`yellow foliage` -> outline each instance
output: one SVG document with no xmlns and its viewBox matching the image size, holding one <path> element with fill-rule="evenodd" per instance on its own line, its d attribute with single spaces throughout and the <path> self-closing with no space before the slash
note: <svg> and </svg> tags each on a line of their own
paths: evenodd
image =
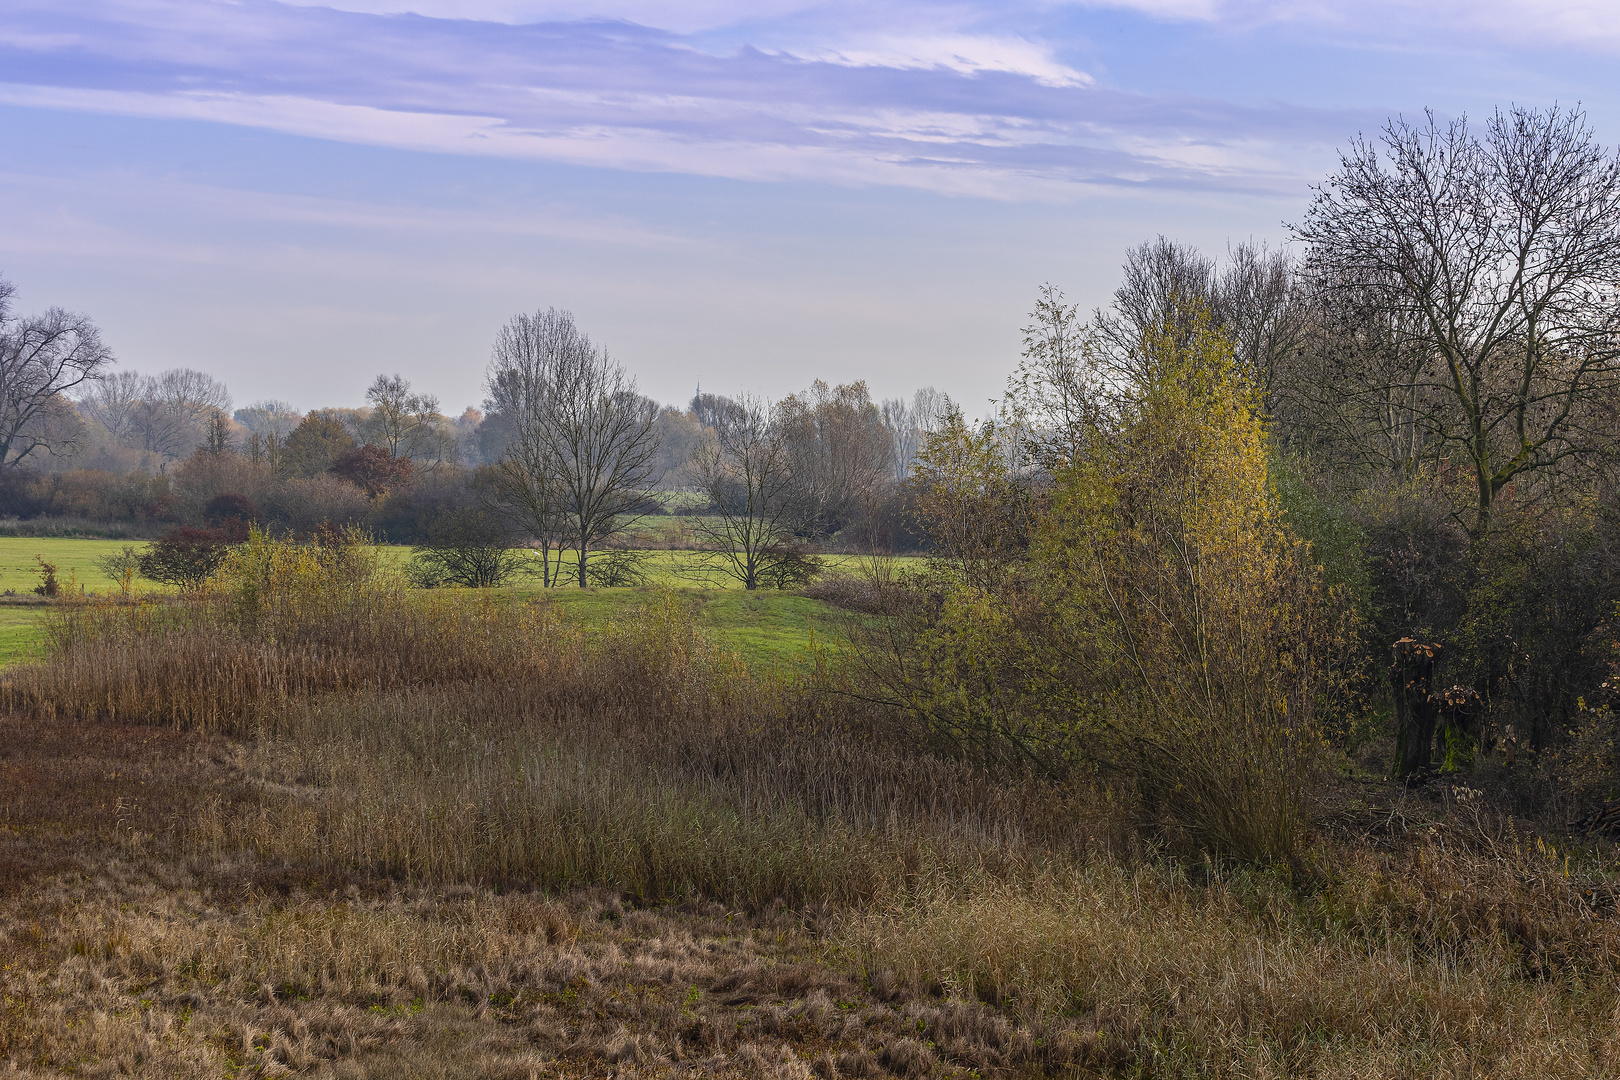
<svg viewBox="0 0 1620 1080">
<path fill-rule="evenodd" d="M 1318 580 L 1284 525 L 1267 473 L 1266 437 L 1254 400 L 1238 376 L 1229 342 L 1202 319 L 1188 332 L 1147 334 L 1142 351 L 1151 361 L 1110 424 L 1093 438 L 1091 451 L 1059 474 L 1057 494 L 1032 556 L 1050 607 L 1058 653 L 1082 662 L 1070 665 L 1067 711 L 1077 719 L 1090 756 L 1132 778 L 1153 812 L 1203 845 L 1263 860 L 1290 854 L 1301 824 L 1300 797 L 1315 712 L 1319 651 L 1326 637 Z"/>
</svg>

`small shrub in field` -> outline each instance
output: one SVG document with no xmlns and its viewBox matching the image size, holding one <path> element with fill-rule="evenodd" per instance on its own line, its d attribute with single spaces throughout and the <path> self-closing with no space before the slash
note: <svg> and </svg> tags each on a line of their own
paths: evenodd
<svg viewBox="0 0 1620 1080">
<path fill-rule="evenodd" d="M 766 560 L 760 572 L 761 579 L 770 586 L 783 590 L 801 589 L 813 584 L 825 569 L 825 561 L 816 555 L 783 547 Z"/>
<path fill-rule="evenodd" d="M 57 578 L 58 567 L 54 564 L 47 562 L 40 556 L 36 556 L 36 561 L 41 579 L 41 584 L 33 589 L 36 594 L 50 598 L 57 597 L 60 588 Z"/>
<path fill-rule="evenodd" d="M 601 587 L 625 587 L 642 586 L 649 583 L 649 576 L 646 564 L 651 553 L 644 550 L 615 548 L 598 551 L 590 555 L 587 565 L 587 579 L 590 585 Z"/>
<path fill-rule="evenodd" d="M 140 569 L 140 551 L 131 545 L 125 545 L 118 553 L 98 558 L 95 562 L 106 576 L 118 585 L 122 597 L 128 598 L 132 592 L 133 580 Z"/>
<path fill-rule="evenodd" d="M 430 525 L 426 541 L 414 547 L 408 573 L 413 584 L 429 588 L 445 585 L 457 585 L 469 588 L 491 588 L 505 583 L 524 563 L 524 554 L 512 548 L 509 530 L 497 516 L 481 509 L 443 511 Z"/>
<path fill-rule="evenodd" d="M 246 540 L 246 531 L 239 522 L 229 527 L 201 529 L 184 525 L 172 530 L 149 546 L 138 558 L 137 563 L 140 573 L 151 580 L 188 589 L 197 589 L 223 564 L 232 546 Z"/>
</svg>

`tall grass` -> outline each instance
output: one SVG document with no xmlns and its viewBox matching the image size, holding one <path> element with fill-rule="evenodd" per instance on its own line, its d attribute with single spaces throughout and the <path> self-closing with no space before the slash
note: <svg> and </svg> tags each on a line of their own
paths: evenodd
<svg viewBox="0 0 1620 1080">
<path fill-rule="evenodd" d="M 1523 883 L 1504 889 L 1507 867 L 1452 859 L 1450 889 L 1417 903 L 1414 885 L 1356 867 L 1332 889 L 1303 900 L 1270 874 L 1244 871 L 1221 883 L 1194 881 L 1171 863 L 1126 865 L 1104 858 L 1062 873 L 991 883 L 972 891 L 922 890 L 883 910 L 851 914 L 837 936 L 879 981 L 997 1004 L 1027 1025 L 1079 1018 L 1094 1034 L 1096 1064 L 1151 1063 L 1154 1076 L 1470 1077 L 1611 1076 L 1620 1068 L 1615 972 L 1620 965 L 1620 928 L 1584 904 L 1560 874 L 1539 897 Z M 1526 978 L 1531 944 L 1514 933 L 1512 910 L 1550 906 L 1570 909 L 1562 929 L 1584 949 L 1552 978 Z M 1460 910 L 1483 899 L 1456 895 L 1470 876 L 1499 915 L 1495 921 L 1459 919 Z M 1551 910 L 1539 911 L 1545 926 L 1561 921 Z"/>
<path fill-rule="evenodd" d="M 257 533 L 202 590 L 179 598 L 126 604 L 91 600 L 58 606 L 46 622 L 47 660 L 0 680 L 0 705 L 17 711 L 170 723 L 190 728 L 247 733 L 259 712 L 316 695 L 502 679 L 543 682 L 568 636 L 544 609 L 484 595 L 411 595 L 403 578 L 380 567 L 374 549 L 342 541 L 323 546 L 285 543 Z"/>
<path fill-rule="evenodd" d="M 554 660 L 545 683 L 481 683 L 306 701 L 266 714 L 250 765 L 274 796 L 249 820 L 206 814 L 197 836 L 211 848 L 246 840 L 265 856 L 416 881 L 563 886 L 598 883 L 646 900 L 701 894 L 749 906 L 861 903 L 937 880 L 971 881 L 1066 845 L 1059 803 L 1000 788 L 972 769 L 884 746 L 839 719 L 792 711 L 778 692 L 747 682 L 693 630 L 680 604 L 665 600 Z"/>
<path fill-rule="evenodd" d="M 0 700 L 13 710 L 166 723 L 251 736 L 253 766 L 266 794 L 256 817 L 218 809 L 198 824 L 197 838 L 214 848 L 246 839 L 267 856 L 415 881 L 607 885 L 647 898 L 701 893 L 747 904 L 857 902 L 942 875 L 962 878 L 1034 855 L 1025 834 L 1041 834 L 1041 848 L 1067 845 L 1058 797 L 1001 787 L 972 767 L 944 762 L 883 741 L 849 710 L 750 676 L 738 657 L 707 640 L 688 605 L 669 592 L 587 634 L 550 608 L 471 592 L 411 592 L 360 544 L 296 545 L 256 536 L 203 591 L 169 604 L 87 603 L 63 607 L 52 619 L 50 655 L 0 683 Z"/>
<path fill-rule="evenodd" d="M 598 886 L 648 902 L 698 895 L 743 908 L 821 908 L 819 954 L 864 976 L 838 993 L 881 1001 L 885 1070 L 922 1076 L 941 1055 L 966 1068 L 1083 1068 L 1149 1076 L 1603 1076 L 1619 1072 L 1620 910 L 1612 884 L 1487 821 L 1415 826 L 1418 842 L 1318 840 L 1311 890 L 1273 870 L 1116 857 L 1096 850 L 1109 833 L 1074 788 L 1012 782 L 911 748 L 846 700 L 750 677 L 736 657 L 708 641 L 672 593 L 587 634 L 546 608 L 468 593 L 412 595 L 354 545 L 300 548 L 257 539 L 204 591 L 172 604 L 62 606 L 47 659 L 0 684 L 5 705 L 41 714 L 115 717 L 234 732 L 242 749 L 216 802 L 187 796 L 182 831 L 194 866 L 284 867 L 297 880 L 371 880 L 494 888 Z M 390 1002 L 459 997 L 465 983 L 482 1002 L 533 991 L 550 1010 L 575 980 L 534 959 L 596 922 L 596 915 L 564 918 L 539 899 L 477 901 L 456 917 L 545 919 L 517 935 L 442 925 L 389 901 L 366 911 L 328 897 L 252 900 L 253 925 L 208 941 L 157 902 L 127 905 L 122 869 L 91 919 L 19 917 L 0 945 L 61 939 L 59 973 L 85 975 L 77 995 L 118 993 L 175 1002 L 205 984 L 239 1015 L 252 978 L 280 993 Z M 783 995 L 759 969 L 705 977 L 704 998 L 725 1001 L 749 978 L 769 1009 Z M 595 1002 L 617 1000 L 615 977 L 645 981 L 605 948 L 592 954 Z M 815 1052 L 846 1036 L 843 998 L 816 1002 Z M 687 1037 L 684 976 L 667 975 L 666 1045 Z"/>
</svg>

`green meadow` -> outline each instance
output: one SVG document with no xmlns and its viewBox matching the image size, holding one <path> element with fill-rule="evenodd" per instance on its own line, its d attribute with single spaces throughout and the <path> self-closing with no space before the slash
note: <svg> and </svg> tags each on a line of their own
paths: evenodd
<svg viewBox="0 0 1620 1080">
<path fill-rule="evenodd" d="M 570 584 L 545 590 L 538 575 L 520 575 L 505 592 L 555 603 L 569 618 L 599 626 L 613 620 L 630 607 L 644 601 L 649 588 L 668 588 L 697 604 L 699 623 L 741 654 L 751 667 L 793 669 L 809 662 L 813 645 L 831 641 L 840 612 L 817 599 L 774 590 L 746 592 L 720 574 L 703 571 L 690 551 L 651 550 L 642 564 L 648 584 L 637 587 L 580 589 Z M 33 592 L 42 581 L 39 559 L 56 566 L 59 586 L 76 588 L 85 595 L 102 595 L 116 588 L 97 563 L 127 546 L 144 548 L 144 542 L 100 539 L 0 537 L 0 667 L 38 656 L 45 640 L 41 620 L 49 609 Z M 411 556 L 410 546 L 385 544 L 380 550 L 387 561 L 402 566 Z M 827 556 L 831 568 L 854 571 L 860 561 L 856 556 Z M 145 594 L 168 592 L 165 587 L 138 579 L 136 591 Z"/>
</svg>

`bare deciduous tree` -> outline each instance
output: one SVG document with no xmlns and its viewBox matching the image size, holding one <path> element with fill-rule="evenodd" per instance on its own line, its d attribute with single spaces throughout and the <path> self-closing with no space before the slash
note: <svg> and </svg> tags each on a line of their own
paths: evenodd
<svg viewBox="0 0 1620 1080">
<path fill-rule="evenodd" d="M 1378 144 L 1362 139 L 1352 144 L 1295 234 L 1310 245 L 1310 263 L 1324 288 L 1354 292 L 1389 315 L 1387 322 L 1403 355 L 1412 360 L 1415 413 L 1438 450 L 1460 450 L 1474 476 L 1474 534 L 1489 530 L 1493 502 L 1508 483 L 1596 450 L 1603 436 L 1583 422 L 1590 401 L 1612 391 L 1620 377 L 1620 160 L 1598 145 L 1580 110 L 1543 110 L 1517 108 L 1492 114 L 1482 140 L 1471 132 L 1465 117 L 1441 126 L 1430 113 L 1422 124 L 1392 119 Z"/>
<path fill-rule="evenodd" d="M 92 420 L 98 423 L 117 441 L 122 441 L 131 435 L 136 415 L 146 388 L 146 378 L 131 369 L 111 373 L 93 383 L 80 401 L 82 409 Z"/>
<path fill-rule="evenodd" d="M 797 517 L 787 449 L 780 426 L 775 423 L 768 403 L 744 397 L 738 400 L 722 399 L 709 413 L 714 439 L 695 456 L 693 469 L 700 487 L 710 500 L 712 517 L 694 519 L 693 531 L 704 541 L 703 566 L 715 568 L 741 582 L 746 590 L 755 590 L 774 565 L 796 556 L 790 545 Z"/>
<path fill-rule="evenodd" d="M 916 391 L 909 401 L 902 398 L 885 399 L 880 407 L 883 420 L 893 439 L 895 453 L 893 462 L 895 483 L 901 484 L 905 482 L 925 436 L 951 408 L 950 397 L 930 385 Z"/>
<path fill-rule="evenodd" d="M 366 392 L 365 398 L 371 410 L 364 428 L 366 441 L 386 449 L 392 457 L 442 459 L 445 441 L 439 429 L 439 402 L 436 396 L 412 392 L 410 381 L 397 374 L 391 376 L 379 374 Z"/>
<path fill-rule="evenodd" d="M 1042 286 L 1029 326 L 1024 327 L 1024 358 L 1009 381 L 1000 428 L 1043 467 L 1051 471 L 1078 458 L 1095 423 L 1113 367 L 1124 354 L 1112 347 L 1112 339 L 1081 319 L 1078 305 L 1067 303 L 1062 292 L 1049 283 Z"/>
<path fill-rule="evenodd" d="M 225 385 L 206 373 L 186 368 L 174 368 L 143 380 L 139 405 L 133 410 L 131 431 L 140 441 L 142 449 L 157 454 L 167 461 L 183 457 L 204 441 L 206 423 L 215 412 L 229 412 L 232 400 Z"/>
<path fill-rule="evenodd" d="M 502 466 L 497 468 L 499 488 L 532 533 L 561 525 L 578 554 L 578 584 L 587 587 L 589 551 L 633 521 L 658 475 L 657 405 L 640 394 L 633 379 L 577 329 L 570 314 L 550 309 L 512 319 L 497 338 L 488 381 L 492 410 L 512 416 L 512 429 Z"/>
<path fill-rule="evenodd" d="M 487 471 L 487 491 L 510 520 L 534 541 L 542 556 L 543 582 L 547 588 L 556 583 L 561 571 L 561 555 L 554 569 L 551 554 L 567 537 L 566 506 L 558 480 L 559 466 L 540 416 L 547 410 L 561 355 L 589 348 L 568 314 L 550 308 L 543 312 L 517 315 L 501 328 L 494 345 L 487 380 L 486 416 L 499 419 L 504 437 L 498 458 Z"/>
<path fill-rule="evenodd" d="M 1263 245 L 1242 242 L 1229 250 L 1229 263 L 1216 274 L 1211 306 L 1214 322 L 1230 338 L 1242 378 L 1256 391 L 1268 416 L 1276 409 L 1283 365 L 1300 347 L 1310 324 L 1296 266 L 1284 251 L 1270 251 Z"/>
<path fill-rule="evenodd" d="M 101 343 L 97 327 L 86 317 L 53 308 L 38 316 L 23 317 L 12 314 L 10 301 L 15 287 L 0 278 L 0 468 L 15 467 L 37 452 L 59 453 L 68 448 L 76 428 L 64 414 L 70 411 L 62 395 L 76 387 L 99 380 L 113 360 L 111 352 Z"/>
<path fill-rule="evenodd" d="M 1093 325 L 1101 340 L 1106 342 L 1120 367 L 1134 376 L 1142 375 L 1146 356 L 1141 347 L 1146 332 L 1151 328 L 1169 327 L 1178 334 L 1189 330 L 1193 316 L 1209 308 L 1215 286 L 1215 263 L 1191 245 L 1176 243 L 1162 236 L 1128 251 L 1123 269 L 1123 282 L 1115 291 L 1112 310 L 1094 312 Z"/>
</svg>

